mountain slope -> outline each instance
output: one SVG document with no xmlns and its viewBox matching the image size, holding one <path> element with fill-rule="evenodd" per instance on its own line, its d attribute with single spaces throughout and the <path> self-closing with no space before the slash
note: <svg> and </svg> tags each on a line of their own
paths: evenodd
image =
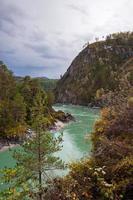
<svg viewBox="0 0 133 200">
<path fill-rule="evenodd" d="M 31 79 L 36 80 L 40 83 L 40 84 L 42 88 L 46 91 L 51 91 L 55 89 L 58 79 L 50 79 L 46 77 L 36 77 Z M 15 79 L 17 82 L 23 81 L 24 79 L 24 77 L 16 76 Z"/>
<path fill-rule="evenodd" d="M 56 101 L 63 103 L 71 103 L 76 104 L 87 105 L 91 102 L 94 102 L 95 100 L 96 91 L 102 88 L 106 91 L 110 90 L 114 90 L 118 87 L 121 76 L 126 69 L 127 64 L 123 64 L 133 57 L 133 33 L 126 32 L 128 33 L 123 33 L 113 34 L 107 37 L 105 41 L 100 41 L 89 45 L 84 49 L 79 54 L 73 61 L 67 71 L 58 83 L 55 91 Z M 131 72 L 130 71 L 130 75 L 133 75 Z"/>
</svg>

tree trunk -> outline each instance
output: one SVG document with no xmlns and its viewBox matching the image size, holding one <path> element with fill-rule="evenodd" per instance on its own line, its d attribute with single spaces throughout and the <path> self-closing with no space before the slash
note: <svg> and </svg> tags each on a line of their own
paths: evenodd
<svg viewBox="0 0 133 200">
<path fill-rule="evenodd" d="M 39 132 L 38 135 L 38 157 L 39 171 L 39 200 L 42 200 L 42 177 L 41 164 L 41 155 L 40 142 L 41 137 L 40 136 L 40 131 L 37 132 Z"/>
</svg>

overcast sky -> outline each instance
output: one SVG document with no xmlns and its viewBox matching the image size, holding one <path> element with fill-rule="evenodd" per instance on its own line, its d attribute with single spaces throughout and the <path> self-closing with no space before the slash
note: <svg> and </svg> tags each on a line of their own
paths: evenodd
<svg viewBox="0 0 133 200">
<path fill-rule="evenodd" d="M 52 78 L 57 78 L 66 71 L 73 59 L 82 49 L 84 44 L 89 41 L 94 41 L 95 37 L 101 37 L 110 33 L 122 31 L 133 31 L 133 0 L 0 0 L 0 60 L 6 63 L 13 72 L 17 75 L 44 76 Z"/>
</svg>

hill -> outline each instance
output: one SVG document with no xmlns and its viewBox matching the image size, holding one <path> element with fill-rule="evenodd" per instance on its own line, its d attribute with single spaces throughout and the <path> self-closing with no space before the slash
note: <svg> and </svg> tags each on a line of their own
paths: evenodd
<svg viewBox="0 0 133 200">
<path fill-rule="evenodd" d="M 119 82 L 123 75 L 127 75 L 128 79 L 133 80 L 133 33 L 127 32 L 125 33 L 120 33 L 114 34 L 107 36 L 105 41 L 98 41 L 87 45 L 78 55 L 73 61 L 67 71 L 59 81 L 55 90 L 56 101 L 62 103 L 71 103 L 75 104 L 88 105 L 90 102 L 96 104 L 96 100 L 95 99 L 97 91 L 102 89 L 106 92 L 109 90 L 113 91 L 119 87 Z"/>
<path fill-rule="evenodd" d="M 40 83 L 40 84 L 45 91 L 51 91 L 55 89 L 58 79 L 51 79 L 44 77 L 36 77 L 38 78 L 34 78 L 37 79 Z"/>
<path fill-rule="evenodd" d="M 40 84 L 42 88 L 46 91 L 51 91 L 55 89 L 58 79 L 50 79 L 46 77 L 36 77 L 31 79 L 36 80 L 40 83 Z M 15 79 L 17 82 L 23 81 L 24 77 L 16 76 Z"/>
</svg>

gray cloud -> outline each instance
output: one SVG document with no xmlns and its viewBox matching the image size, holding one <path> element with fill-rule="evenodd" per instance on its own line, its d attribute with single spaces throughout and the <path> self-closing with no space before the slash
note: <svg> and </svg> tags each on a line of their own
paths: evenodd
<svg viewBox="0 0 133 200">
<path fill-rule="evenodd" d="M 0 54 L 5 54 L 9 55 L 10 54 L 14 54 L 16 52 L 13 50 L 0 50 Z"/>
<path fill-rule="evenodd" d="M 18 24 L 16 19 L 20 19 L 24 17 L 26 17 L 26 13 L 23 12 L 20 8 L 15 5 L 5 3 L 7 2 L 5 1 L 1 1 L 0 12 L 0 31 L 2 31 L 6 33 L 6 34 L 15 35 L 13 34 L 15 30 L 15 29 L 20 27 L 20 24 Z"/>
<path fill-rule="evenodd" d="M 68 7 L 73 10 L 79 13 L 80 14 L 84 15 L 88 15 L 88 13 L 85 8 L 77 5 L 71 4 L 69 4 Z"/>
<path fill-rule="evenodd" d="M 39 54 L 44 58 L 51 59 L 64 59 L 66 58 L 62 55 L 60 54 L 62 53 L 57 51 L 59 50 L 54 51 L 51 47 L 44 44 L 40 44 L 36 43 L 38 44 L 26 44 L 24 45 L 30 48 L 34 51 Z"/>
<path fill-rule="evenodd" d="M 38 76 L 59 77 L 59 75 L 64 73 L 74 58 L 82 48 L 85 43 L 94 41 L 95 37 L 102 37 L 102 36 L 113 32 L 124 31 L 132 31 L 132 19 L 133 1 L 129 0 L 114 0 L 110 1 L 104 0 L 83 0 L 85 1 L 77 0 L 67 0 L 67 4 L 65 0 L 47 1 L 43 0 L 36 1 L 30 0 L 17 1 L 19 0 L 1 0 L 0 11 L 0 60 L 2 60 L 9 65 L 10 69 L 18 75 L 24 75 L 28 74 L 32 76 Z"/>
</svg>

